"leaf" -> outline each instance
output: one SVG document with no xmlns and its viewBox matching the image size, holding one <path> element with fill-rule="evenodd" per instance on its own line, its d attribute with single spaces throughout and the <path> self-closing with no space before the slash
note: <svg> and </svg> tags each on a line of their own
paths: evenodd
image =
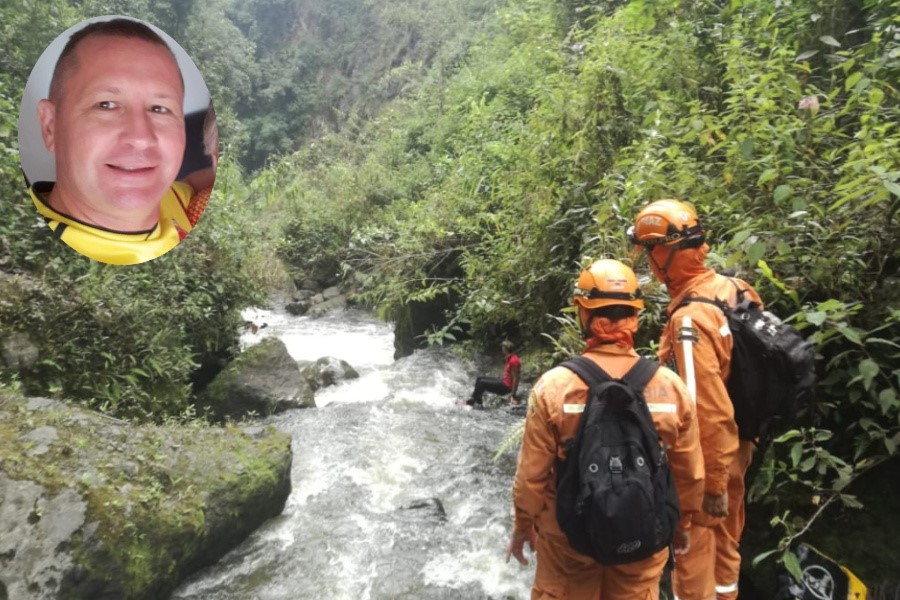
<svg viewBox="0 0 900 600">
<path fill-rule="evenodd" d="M 867 344 L 871 343 L 884 344 L 892 346 L 896 348 L 900 349 L 900 344 L 894 341 L 876 337 L 869 337 L 865 340 Z"/>
<path fill-rule="evenodd" d="M 782 556 L 783 563 L 795 581 L 800 582 L 802 579 L 802 571 L 797 556 L 788 547 Z"/>
<path fill-rule="evenodd" d="M 796 467 L 799 463 L 802 456 L 803 448 L 802 442 L 793 445 L 790 452 L 791 461 L 793 466 Z"/>
<path fill-rule="evenodd" d="M 790 440 L 801 436 L 802 435 L 801 431 L 794 429 L 795 430 L 790 430 L 781 435 L 774 440 L 775 443 L 783 443 Z"/>
<path fill-rule="evenodd" d="M 748 260 L 750 264 L 756 264 L 764 256 L 766 249 L 765 243 L 761 242 L 755 242 L 750 248 L 747 253 Z"/>
<path fill-rule="evenodd" d="M 867 391 L 871 388 L 872 382 L 879 372 L 879 366 L 872 359 L 866 358 L 859 365 L 859 372 L 862 377 L 864 387 Z"/>
<path fill-rule="evenodd" d="M 732 240 L 733 245 L 739 246 L 752 234 L 752 230 L 743 230 L 738 232 L 737 232 Z"/>
<path fill-rule="evenodd" d="M 829 440 L 833 437 L 833 432 L 829 430 L 821 430 L 815 430 L 813 438 L 817 442 L 821 442 Z"/>
<path fill-rule="evenodd" d="M 848 76 L 845 82 L 845 90 L 849 91 L 851 89 L 862 79 L 863 75 L 862 71 L 857 71 Z"/>
<path fill-rule="evenodd" d="M 754 557 L 752 563 L 753 567 L 756 567 L 757 565 L 768 557 L 780 551 L 776 548 L 777 549 L 770 550 L 762 553 Z"/>
<path fill-rule="evenodd" d="M 799 306 L 799 297 L 796 290 L 788 289 L 785 283 L 777 278 L 769 265 L 763 260 L 757 260 L 755 263 L 765 277 L 774 285 L 790 297 L 795 304 Z"/>
<path fill-rule="evenodd" d="M 827 45 L 838 48 L 842 45 L 833 37 L 829 35 L 820 36 L 819 40 Z"/>
<path fill-rule="evenodd" d="M 785 200 L 791 196 L 792 192 L 791 186 L 786 184 L 782 184 L 775 188 L 773 195 L 774 200 L 779 203 Z"/>
<path fill-rule="evenodd" d="M 841 494 L 839 497 L 843 505 L 849 508 L 853 508 L 858 509 L 863 508 L 863 504 L 859 501 L 855 495 Z"/>
<path fill-rule="evenodd" d="M 776 169 L 766 169 L 760 176 L 758 180 L 757 185 L 762 185 L 777 178 L 779 174 Z"/>
<path fill-rule="evenodd" d="M 817 310 L 806 314 L 806 322 L 817 326 L 821 326 L 825 321 L 828 317 L 828 313 Z"/>
<path fill-rule="evenodd" d="M 742 156 L 746 159 L 752 158 L 754 147 L 754 143 L 752 139 L 745 139 L 740 145 L 740 151 Z"/>
<path fill-rule="evenodd" d="M 862 346 L 863 342 L 858 330 L 854 328 L 850 327 L 845 324 L 840 324 L 835 327 L 841 334 L 850 341 L 855 343 Z"/>
<path fill-rule="evenodd" d="M 800 54 L 794 59 L 794 62 L 799 62 L 810 58 L 818 54 L 820 52 L 817 50 L 810 50 L 812 51 L 807 51 Z"/>
<path fill-rule="evenodd" d="M 892 388 L 884 388 L 879 394 L 879 404 L 883 414 L 887 414 L 892 409 L 897 408 L 900 404 L 897 397 L 897 392 Z"/>
<path fill-rule="evenodd" d="M 888 191 L 896 196 L 900 197 L 900 184 L 890 181 L 884 180 L 883 183 L 884 186 Z"/>
</svg>

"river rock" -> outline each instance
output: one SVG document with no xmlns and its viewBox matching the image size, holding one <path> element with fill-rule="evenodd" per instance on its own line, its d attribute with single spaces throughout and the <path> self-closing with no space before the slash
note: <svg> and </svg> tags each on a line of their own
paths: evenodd
<svg viewBox="0 0 900 600">
<path fill-rule="evenodd" d="M 54 401 L 32 401 L 0 391 L 0 600 L 148 600 L 168 597 L 181 579 L 218 560 L 264 521 L 281 513 L 290 491 L 291 437 L 272 428 L 227 429 L 198 426 L 135 426 Z M 47 449 L 37 457 L 29 453 L 37 441 Z"/>
<path fill-rule="evenodd" d="M 446 511 L 440 499 L 432 497 L 430 498 L 416 500 L 400 508 L 409 514 L 421 519 L 440 522 L 445 522 L 447 519 Z"/>
<path fill-rule="evenodd" d="M 301 316 L 307 313 L 309 309 L 309 303 L 305 301 L 294 301 L 285 305 L 285 309 L 290 315 L 295 316 Z"/>
<path fill-rule="evenodd" d="M 309 385 L 315 390 L 333 385 L 345 380 L 358 378 L 359 374 L 354 368 L 345 361 L 332 357 L 323 357 L 312 363 L 308 362 L 298 363 L 300 367 L 302 375 Z"/>
<path fill-rule="evenodd" d="M 281 340 L 275 337 L 269 337 L 245 350 L 212 381 L 200 396 L 198 404 L 201 409 L 208 409 L 212 417 L 219 420 L 227 418 L 240 419 L 253 414 L 264 416 L 294 408 L 315 407 L 313 391 L 301 373 L 296 363 Z"/>
</svg>

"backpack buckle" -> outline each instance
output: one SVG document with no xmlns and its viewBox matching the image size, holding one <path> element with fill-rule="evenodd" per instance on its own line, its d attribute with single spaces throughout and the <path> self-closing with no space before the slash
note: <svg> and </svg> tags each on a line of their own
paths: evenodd
<svg viewBox="0 0 900 600">
<path fill-rule="evenodd" d="M 611 473 L 616 474 L 621 474 L 623 471 L 623 464 L 621 458 L 618 456 L 612 456 L 609 461 L 609 468 Z"/>
</svg>

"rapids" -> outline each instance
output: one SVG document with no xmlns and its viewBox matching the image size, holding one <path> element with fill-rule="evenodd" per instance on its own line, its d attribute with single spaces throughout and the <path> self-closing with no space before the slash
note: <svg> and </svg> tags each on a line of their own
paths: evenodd
<svg viewBox="0 0 900 600">
<path fill-rule="evenodd" d="M 479 369 L 444 349 L 428 349 L 394 361 L 392 327 L 363 312 L 340 311 L 318 319 L 254 310 L 244 315 L 255 323 L 268 325 L 254 334 L 245 334 L 242 343 L 248 346 L 271 334 L 282 339 L 295 360 L 312 360 L 328 355 L 348 361 L 361 377 L 317 392 L 315 409 L 293 410 L 263 420 L 292 434 L 293 442 L 292 491 L 283 513 L 265 524 L 219 562 L 185 581 L 172 596 L 172 600 L 377 600 L 400 599 L 520 600 L 529 597 L 534 562 L 523 568 L 514 560 L 503 562 L 511 526 L 511 487 L 516 455 L 512 450 L 492 460 L 501 442 L 523 417 L 502 409 L 476 411 L 456 403 L 468 394 Z"/>
</svg>

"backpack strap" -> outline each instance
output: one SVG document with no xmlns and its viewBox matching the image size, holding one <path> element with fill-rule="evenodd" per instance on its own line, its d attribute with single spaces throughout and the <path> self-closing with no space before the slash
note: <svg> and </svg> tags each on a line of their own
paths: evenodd
<svg viewBox="0 0 900 600">
<path fill-rule="evenodd" d="M 672 309 L 671 313 L 667 316 L 671 317 L 678 309 L 690 303 L 698 302 L 715 305 L 727 314 L 727 310 L 732 308 L 727 302 L 717 298 L 713 299 L 704 297 L 694 296 L 682 299 L 676 307 Z M 740 287 L 734 278 L 728 276 L 728 279 L 735 288 L 737 295 L 736 307 L 745 301 L 745 296 L 749 289 Z"/>
<path fill-rule="evenodd" d="M 623 381 L 637 390 L 642 391 L 653 377 L 660 365 L 656 362 L 640 356 L 638 360 L 635 364 L 622 378 Z"/>
<path fill-rule="evenodd" d="M 578 356 L 559 365 L 572 371 L 591 387 L 601 383 L 614 380 L 615 379 L 593 361 L 583 356 Z M 638 361 L 620 380 L 639 391 L 643 390 L 655 374 L 659 366 L 656 362 L 639 356 Z"/>
<path fill-rule="evenodd" d="M 741 288 L 737 283 L 734 278 L 730 277 L 729 276 L 729 280 L 735 288 L 737 293 L 737 305 L 744 301 L 744 295 L 748 290 Z"/>
<path fill-rule="evenodd" d="M 725 301 L 697 296 L 690 296 L 681 300 L 671 311 L 667 316 L 670 318 L 681 308 L 691 303 L 701 303 L 713 305 L 717 307 L 725 313 L 729 307 Z"/>
<path fill-rule="evenodd" d="M 593 361 L 583 356 L 578 356 L 559 365 L 572 371 L 582 379 L 589 387 L 593 387 L 601 383 L 614 380 L 609 374 Z"/>
</svg>

